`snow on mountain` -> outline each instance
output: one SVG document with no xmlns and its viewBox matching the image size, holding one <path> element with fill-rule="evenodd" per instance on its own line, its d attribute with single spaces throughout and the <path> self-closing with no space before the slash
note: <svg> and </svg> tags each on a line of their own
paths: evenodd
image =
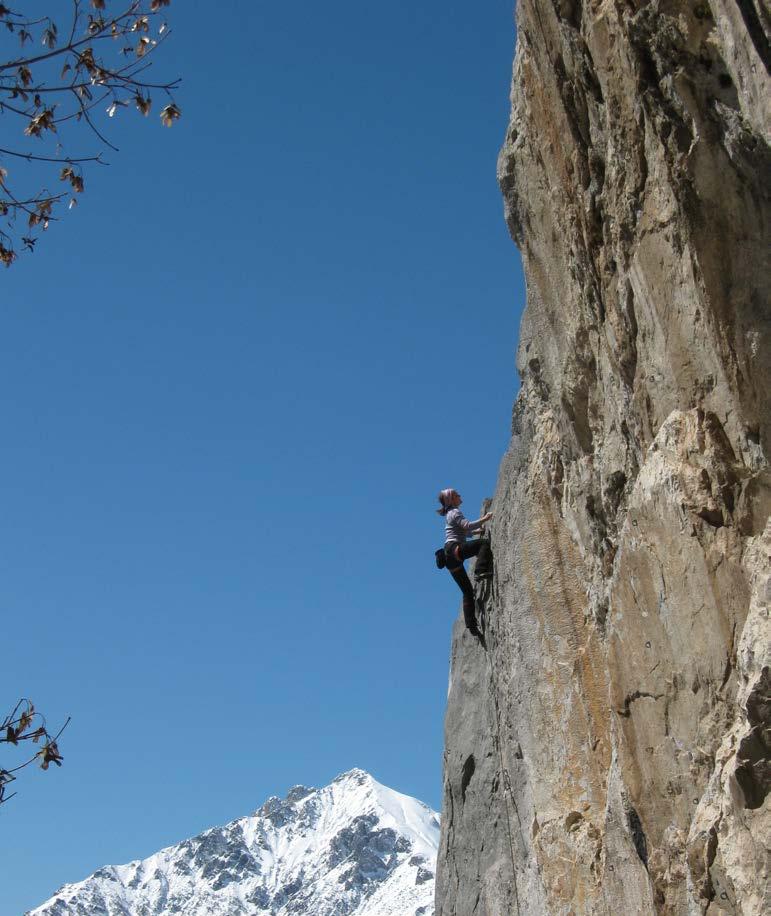
<svg viewBox="0 0 771 916">
<path fill-rule="evenodd" d="M 306 916 L 433 916 L 434 876 L 439 830 L 439 816 L 424 804 L 381 785 L 367 773 L 356 768 L 336 778 L 331 784 L 319 790 L 295 785 L 283 800 L 272 796 L 254 815 L 241 818 L 128 865 L 103 867 L 81 883 L 66 885 L 45 903 L 26 916 Z"/>
</svg>

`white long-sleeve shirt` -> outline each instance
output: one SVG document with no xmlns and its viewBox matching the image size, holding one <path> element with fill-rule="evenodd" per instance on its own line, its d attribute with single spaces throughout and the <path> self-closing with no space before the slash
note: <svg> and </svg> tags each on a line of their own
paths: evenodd
<svg viewBox="0 0 771 916">
<path fill-rule="evenodd" d="M 453 508 L 448 511 L 445 517 L 445 543 L 453 542 L 460 544 L 465 543 L 468 534 L 483 527 L 483 522 L 479 521 L 471 521 L 467 520 L 459 508 Z"/>
</svg>

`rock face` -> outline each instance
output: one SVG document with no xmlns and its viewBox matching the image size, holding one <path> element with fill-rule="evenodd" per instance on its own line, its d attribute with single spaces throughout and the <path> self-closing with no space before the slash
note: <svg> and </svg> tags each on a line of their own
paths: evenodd
<svg viewBox="0 0 771 916">
<path fill-rule="evenodd" d="M 420 802 L 381 785 L 363 770 L 350 770 L 321 790 L 295 785 L 285 799 L 271 798 L 253 815 L 213 829 L 140 861 L 102 868 L 81 883 L 67 885 L 29 916 L 265 916 L 433 916 L 434 870 L 439 823 L 435 814 Z"/>
<path fill-rule="evenodd" d="M 771 109 L 769 11 L 760 0 L 520 0 L 511 120 L 498 165 L 507 221 L 524 259 L 528 297 L 517 358 L 522 385 L 492 507 L 496 574 L 484 595 L 486 649 L 456 623 L 446 724 L 443 823 L 437 875 L 437 915 L 450 916 L 529 914 L 759 914 L 770 911 L 771 785 L 771 472 L 771 319 L 768 248 Z"/>
</svg>

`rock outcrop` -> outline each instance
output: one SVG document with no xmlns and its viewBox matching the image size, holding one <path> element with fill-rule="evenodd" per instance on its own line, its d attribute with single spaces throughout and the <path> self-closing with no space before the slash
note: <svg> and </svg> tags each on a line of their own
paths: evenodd
<svg viewBox="0 0 771 916">
<path fill-rule="evenodd" d="M 512 914 L 758 914 L 770 912 L 771 635 L 771 317 L 768 250 L 771 111 L 769 12 L 762 0 L 520 0 L 511 120 L 498 164 L 509 229 L 523 256 L 528 294 L 518 353 L 521 389 L 493 503 L 496 574 L 484 595 L 486 648 L 456 624 L 446 725 L 443 819 L 437 878 L 437 916 L 508 916 Z"/>
</svg>

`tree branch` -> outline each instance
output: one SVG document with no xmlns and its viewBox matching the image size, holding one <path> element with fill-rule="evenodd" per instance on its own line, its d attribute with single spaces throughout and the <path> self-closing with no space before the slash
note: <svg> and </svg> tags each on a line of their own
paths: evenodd
<svg viewBox="0 0 771 916">
<path fill-rule="evenodd" d="M 2 148 L 0 148 L 0 155 L 7 155 L 12 156 L 30 161 L 35 161 L 61 163 L 77 164 L 85 162 L 96 162 L 103 165 L 109 165 L 101 157 L 101 153 L 95 156 L 73 157 L 68 156 L 54 157 L 46 157 L 28 153 L 22 153 Z"/>
<path fill-rule="evenodd" d="M 36 239 L 26 236 L 18 217 L 26 213 L 29 225 L 45 229 L 54 217 L 51 212 L 69 193 L 52 194 L 29 187 L 30 177 L 57 164 L 63 167 L 59 178 L 70 183 L 76 195 L 84 190 L 82 166 L 92 162 L 104 165 L 103 153 L 69 156 L 61 144 L 68 142 L 74 128 L 64 128 L 60 125 L 81 122 L 105 149 L 117 150 L 96 111 L 101 104 L 111 117 L 119 107 L 135 106 L 144 116 L 150 111 L 150 94 L 164 93 L 170 101 L 160 113 L 162 123 L 168 127 L 181 116 L 173 96 L 181 80 L 149 80 L 146 73 L 158 58 L 150 59 L 171 34 L 164 15 L 168 0 L 112 0 L 120 12 L 111 14 L 104 11 L 105 4 L 92 0 L 90 10 L 85 0 L 72 0 L 61 16 L 63 28 L 57 29 L 57 15 L 26 18 L 0 4 L 0 30 L 5 24 L 22 38 L 22 51 L 12 60 L 0 61 L 0 114 L 22 119 L 23 132 L 41 142 L 40 154 L 27 149 L 27 143 L 0 148 L 0 262 L 9 265 L 14 260 L 13 237 L 19 237 L 25 248 L 32 249 Z M 29 168 L 20 182 L 21 169 L 8 178 L 11 160 L 23 160 Z M 46 47 L 38 54 L 25 47 L 26 41 L 41 38 Z M 57 34 L 66 35 L 66 40 L 57 45 Z M 49 0 L 50 7 L 54 9 L 62 0 Z"/>
</svg>

